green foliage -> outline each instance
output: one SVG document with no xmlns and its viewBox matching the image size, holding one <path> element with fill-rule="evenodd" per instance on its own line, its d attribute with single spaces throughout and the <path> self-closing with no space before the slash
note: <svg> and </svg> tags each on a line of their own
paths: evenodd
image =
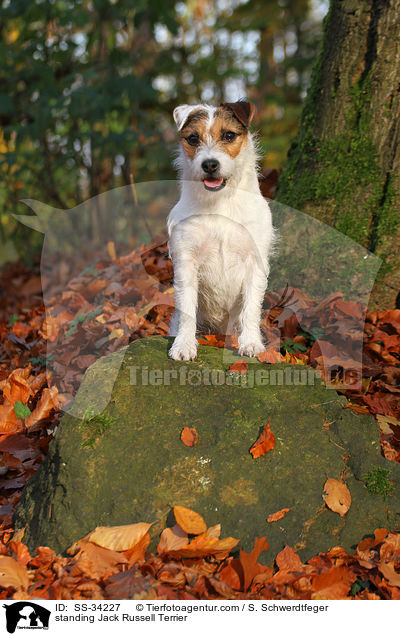
<svg viewBox="0 0 400 636">
<path fill-rule="evenodd" d="M 14 411 L 16 416 L 21 419 L 26 419 L 31 413 L 31 412 L 28 406 L 19 401 L 16 401 L 14 405 Z"/>
<path fill-rule="evenodd" d="M 18 315 L 16 314 L 11 314 L 9 318 L 9 323 L 12 328 L 18 320 Z"/>
<path fill-rule="evenodd" d="M 390 470 L 379 467 L 374 466 L 364 477 L 365 484 L 367 489 L 370 494 L 377 494 L 381 496 L 385 501 L 388 496 L 392 494 L 394 488 L 393 483 L 389 480 Z"/>
<path fill-rule="evenodd" d="M 370 591 L 374 589 L 374 587 L 370 580 L 363 580 L 359 577 L 357 577 L 356 581 L 353 583 L 350 589 L 350 595 L 355 596 L 364 590 L 368 590 Z"/>
<path fill-rule="evenodd" d="M 132 172 L 136 182 L 175 178 L 171 160 L 176 133 L 171 114 L 173 107 L 182 102 L 210 101 L 217 104 L 247 95 L 256 102 L 262 149 L 268 165 L 278 166 L 283 163 L 289 141 L 294 134 L 319 34 L 319 21 L 311 18 L 311 0 L 248 0 L 235 0 L 231 3 L 189 2 L 176 4 L 163 0 L 117 0 L 113 2 L 81 0 L 30 0 L 9 0 L 0 4 L 0 171 L 3 179 L 0 188 L 0 245 L 10 237 L 18 242 L 19 249 L 28 257 L 30 241 L 41 247 L 41 236 L 15 224 L 12 213 L 28 213 L 20 199 L 37 199 L 57 208 L 73 208 L 84 200 L 117 186 L 129 184 Z"/>
<path fill-rule="evenodd" d="M 95 309 L 85 313 L 81 313 L 71 321 L 71 323 L 65 335 L 68 338 L 75 332 L 76 328 L 79 324 L 83 324 L 86 321 L 90 322 L 92 320 L 97 316 L 104 311 L 101 306 Z"/>
<path fill-rule="evenodd" d="M 309 331 L 310 332 L 305 332 L 301 331 L 300 330 L 299 335 L 303 336 L 309 343 L 311 347 L 314 344 L 316 340 L 321 340 L 325 334 L 325 330 L 321 327 L 311 327 Z"/>
<path fill-rule="evenodd" d="M 28 361 L 29 362 L 35 367 L 46 367 L 47 363 L 53 360 L 55 353 L 51 353 L 47 355 L 40 355 L 36 357 L 29 358 Z"/>
<path fill-rule="evenodd" d="M 105 413 L 95 416 L 93 407 L 88 407 L 80 423 L 80 427 L 84 432 L 84 440 L 81 445 L 83 447 L 93 448 L 98 438 L 100 437 L 116 423 L 115 419 Z"/>
<path fill-rule="evenodd" d="M 287 339 L 281 343 L 281 348 L 290 353 L 294 353 L 297 351 L 307 352 L 307 347 L 299 343 L 294 342 L 292 339 Z"/>
</svg>

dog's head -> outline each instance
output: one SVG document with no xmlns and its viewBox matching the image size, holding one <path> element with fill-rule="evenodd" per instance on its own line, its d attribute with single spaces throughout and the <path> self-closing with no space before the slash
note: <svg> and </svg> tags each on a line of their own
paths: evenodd
<svg viewBox="0 0 400 636">
<path fill-rule="evenodd" d="M 184 104 L 175 108 L 173 115 L 178 129 L 180 133 L 182 150 L 177 163 L 185 178 L 202 181 L 206 190 L 215 192 L 223 189 L 228 182 L 237 183 L 247 158 L 246 153 L 249 149 L 250 139 L 249 126 L 254 114 L 254 105 L 245 101 L 239 101 L 234 103 L 224 103 L 217 107 L 199 104 L 193 106 Z"/>
</svg>

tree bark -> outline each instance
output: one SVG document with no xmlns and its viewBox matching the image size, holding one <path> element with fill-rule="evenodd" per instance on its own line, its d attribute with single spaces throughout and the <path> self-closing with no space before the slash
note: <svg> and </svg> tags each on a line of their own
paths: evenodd
<svg viewBox="0 0 400 636">
<path fill-rule="evenodd" d="M 297 136 L 289 151 L 287 163 L 278 185 L 277 200 L 302 210 L 332 225 L 379 256 L 383 261 L 373 293 L 372 305 L 393 306 L 400 287 L 400 9 L 400 0 L 332 0 L 326 20 L 322 49 L 315 65 Z"/>
</svg>

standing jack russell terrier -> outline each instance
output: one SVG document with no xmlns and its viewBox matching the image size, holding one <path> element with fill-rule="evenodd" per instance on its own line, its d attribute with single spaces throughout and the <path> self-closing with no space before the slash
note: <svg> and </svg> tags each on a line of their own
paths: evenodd
<svg viewBox="0 0 400 636">
<path fill-rule="evenodd" d="M 269 256 L 274 236 L 271 214 L 268 204 L 260 192 L 257 175 L 257 156 L 253 139 L 248 129 L 254 113 L 254 105 L 241 101 L 234 103 L 225 103 L 218 107 L 200 104 L 195 106 L 183 105 L 175 108 L 173 115 L 182 140 L 176 164 L 180 174 L 181 197 L 168 216 L 169 248 L 174 268 L 175 312 L 171 321 L 170 335 L 176 336 L 168 355 L 177 360 L 190 360 L 196 357 L 197 350 L 196 329 L 211 329 L 215 332 L 238 335 L 239 355 L 255 356 L 264 350 L 260 329 L 261 308 L 269 272 Z"/>
</svg>

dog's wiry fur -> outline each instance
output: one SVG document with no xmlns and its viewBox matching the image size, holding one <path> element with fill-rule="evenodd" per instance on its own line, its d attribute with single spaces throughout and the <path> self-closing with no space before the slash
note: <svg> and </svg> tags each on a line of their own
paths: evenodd
<svg viewBox="0 0 400 636">
<path fill-rule="evenodd" d="M 248 128 L 255 108 L 246 101 L 214 107 L 208 105 L 182 106 L 175 109 L 174 118 L 181 135 L 181 145 L 176 164 L 180 174 L 181 197 L 168 216 L 169 248 L 174 268 L 175 312 L 171 322 L 170 333 L 175 339 L 169 353 L 173 359 L 189 360 L 197 356 L 196 330 L 211 330 L 218 333 L 230 333 L 238 336 L 239 354 L 253 356 L 264 350 L 260 329 L 260 318 L 263 295 L 267 285 L 269 270 L 269 258 L 274 236 L 271 215 L 268 204 L 260 192 L 257 175 L 257 155 L 253 137 Z M 215 160 L 219 165 L 212 173 L 204 171 L 215 167 Z"/>
</svg>

